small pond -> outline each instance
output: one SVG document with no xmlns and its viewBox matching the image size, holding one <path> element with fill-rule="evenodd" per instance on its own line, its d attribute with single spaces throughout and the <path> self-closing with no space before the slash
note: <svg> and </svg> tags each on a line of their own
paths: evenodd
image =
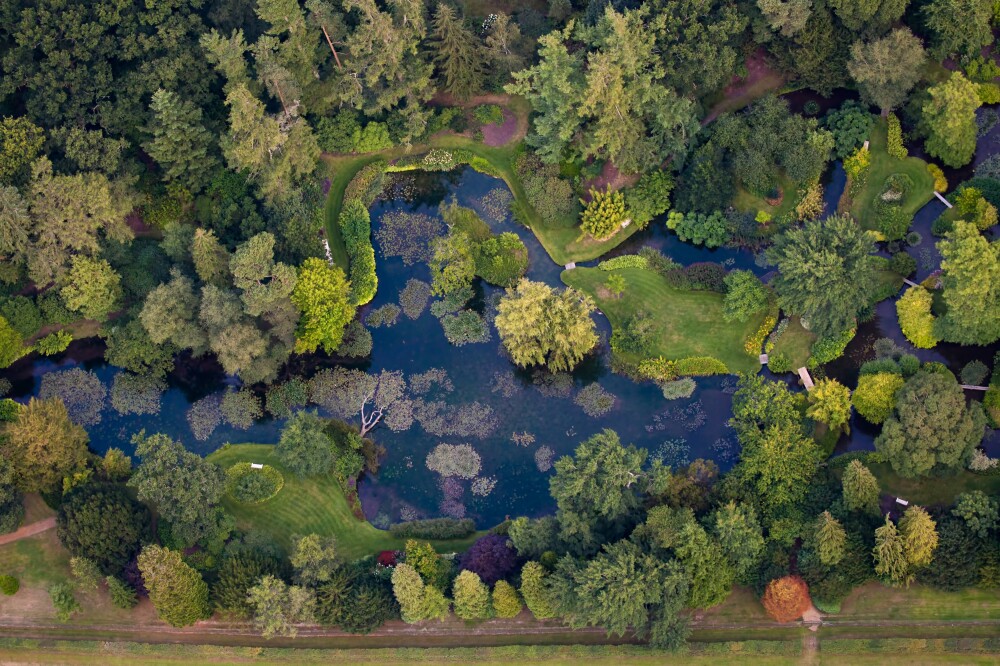
<svg viewBox="0 0 1000 666">
<path fill-rule="evenodd" d="M 407 378 L 436 369 L 446 374 L 450 390 L 435 388 L 422 398 L 444 402 L 443 419 L 479 403 L 475 426 L 457 436 L 434 436 L 415 423 L 407 432 L 394 432 L 381 425 L 370 435 L 387 450 L 379 475 L 363 479 L 359 491 L 367 516 L 379 527 L 401 520 L 448 515 L 473 517 L 480 526 L 490 526 L 509 516 L 544 514 L 554 509 L 547 487 L 553 459 L 571 453 L 581 440 L 607 427 L 618 431 L 624 443 L 634 443 L 672 465 L 700 457 L 714 459 L 723 471 L 733 466 L 740 448 L 728 424 L 736 377 L 697 378 L 697 391 L 688 399 L 666 401 L 654 383 L 635 383 L 609 371 L 607 341 L 611 330 L 605 317 L 595 315 L 602 340 L 600 350 L 560 383 L 540 385 L 534 373 L 517 369 L 506 357 L 494 329 L 490 341 L 456 347 L 447 342 L 439 320 L 426 308 L 415 320 L 402 313 L 395 324 L 372 329 L 374 348 L 371 358 L 350 365 L 369 371 L 402 371 Z M 141 429 L 169 434 L 202 455 L 230 442 L 276 443 L 283 422 L 265 418 L 245 431 L 222 425 L 205 441 L 195 440 L 186 420 L 187 409 L 194 400 L 239 385 L 212 360 L 180 356 L 170 377 L 160 413 L 154 416 L 121 416 L 107 405 L 98 424 L 88 427 L 92 448 L 99 454 L 113 446 L 131 452 L 130 436 Z M 412 173 L 398 178 L 391 198 L 378 202 L 371 210 L 380 284 L 374 301 L 362 310 L 362 317 L 380 306 L 399 302 L 401 292 L 410 278 L 431 282 L 427 264 L 405 265 L 400 257 L 385 257 L 377 237 L 384 217 L 396 211 L 437 215 L 437 206 L 450 197 L 488 217 L 489 194 L 507 187 L 500 181 L 467 168 L 447 173 Z M 12 398 L 24 401 L 38 392 L 43 374 L 76 366 L 95 372 L 108 388 L 117 370 L 103 362 L 103 345 L 97 338 L 74 342 L 67 351 L 51 359 L 31 355 L 0 374 L 13 382 Z M 626 240 L 612 255 L 635 252 L 644 245 L 656 247 L 683 265 L 709 260 L 766 275 L 770 269 L 750 251 L 724 248 L 710 250 L 683 243 L 660 222 Z M 877 337 L 890 337 L 908 348 L 897 323 L 893 298 L 880 304 L 873 319 L 861 326 L 845 357 L 829 367 L 829 373 L 851 385 Z M 424 464 L 428 454 L 437 443 L 471 444 L 483 459 L 476 495 L 469 480 L 446 484 Z M 561 267 L 552 262 L 531 232 L 507 218 L 490 222 L 494 232 L 513 231 L 527 244 L 530 259 L 529 278 L 560 287 Z M 991 364 L 995 348 L 942 347 L 917 353 L 923 360 L 940 360 L 957 372 L 972 357 Z M 616 397 L 613 409 L 603 416 L 588 416 L 573 398 L 594 383 Z M 838 450 L 871 449 L 875 429 L 855 418 L 851 437 L 842 440 Z M 322 354 L 294 359 L 288 371 L 307 376 L 339 362 Z M 918 213 L 915 225 L 925 240 L 913 253 L 933 248 L 928 226 L 940 211 L 935 199 Z M 838 163 L 826 178 L 827 211 L 834 210 L 844 186 L 844 171 Z M 499 290 L 477 281 L 473 307 L 489 318 Z M 991 432 L 986 449 L 997 456 L 1000 440 Z M 920 276 L 929 272 L 934 255 L 921 266 Z"/>
</svg>

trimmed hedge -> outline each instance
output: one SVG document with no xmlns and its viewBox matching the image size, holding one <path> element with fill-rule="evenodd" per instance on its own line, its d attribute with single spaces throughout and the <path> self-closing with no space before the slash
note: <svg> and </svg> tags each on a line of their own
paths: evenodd
<svg viewBox="0 0 1000 666">
<path fill-rule="evenodd" d="M 704 376 L 720 374 L 729 374 L 729 370 L 723 362 L 713 357 L 690 357 L 676 361 L 675 366 L 678 375 L 687 376 Z"/>
<path fill-rule="evenodd" d="M 234 500 L 243 504 L 259 504 L 272 498 L 282 489 L 284 482 L 282 474 L 276 469 L 269 465 L 265 465 L 260 469 L 253 469 L 250 462 L 241 462 L 230 467 L 226 472 L 225 488 L 228 495 Z"/>
<path fill-rule="evenodd" d="M 373 204 L 383 190 L 385 179 L 386 162 L 380 159 L 373 162 L 360 169 L 345 189 L 344 198 L 345 203 L 355 200 L 360 201 L 366 209 Z"/>
<path fill-rule="evenodd" d="M 338 221 L 341 228 L 350 263 L 349 277 L 351 285 L 351 302 L 355 305 L 363 305 L 371 301 L 375 296 L 378 284 L 374 250 L 371 239 L 371 228 L 369 212 L 364 203 L 358 199 L 346 200 Z"/>
<path fill-rule="evenodd" d="M 389 527 L 389 533 L 398 538 L 447 539 L 463 538 L 475 533 L 475 523 L 472 519 L 435 518 L 436 519 L 416 520 L 394 524 Z"/>
<path fill-rule="evenodd" d="M 597 268 L 603 271 L 612 271 L 620 269 L 633 268 L 646 269 L 650 265 L 647 257 L 635 254 L 623 255 L 599 262 Z"/>
</svg>

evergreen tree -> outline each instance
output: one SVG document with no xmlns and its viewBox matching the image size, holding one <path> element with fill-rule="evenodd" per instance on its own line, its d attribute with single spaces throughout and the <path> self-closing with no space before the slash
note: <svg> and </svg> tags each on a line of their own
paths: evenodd
<svg viewBox="0 0 1000 666">
<path fill-rule="evenodd" d="M 280 635 L 294 638 L 297 634 L 296 624 L 314 622 L 316 601 L 312 589 L 296 586 L 290 586 L 278 578 L 269 575 L 263 577 L 248 593 L 248 602 L 254 609 L 254 623 L 265 639 Z"/>
<path fill-rule="evenodd" d="M 904 543 L 905 556 L 912 570 L 926 567 L 931 563 L 934 552 L 938 545 L 938 536 L 935 522 L 922 507 L 912 505 L 907 508 L 899 522 L 899 531 Z"/>
<path fill-rule="evenodd" d="M 520 591 L 528 608 L 536 619 L 547 619 L 555 616 L 551 595 L 546 582 L 547 574 L 545 568 L 537 562 L 529 561 L 524 566 L 521 573 L 521 586 Z"/>
<path fill-rule="evenodd" d="M 913 577 L 907 557 L 904 538 L 899 534 L 896 526 L 890 519 L 887 513 L 885 524 L 875 530 L 875 545 L 873 552 L 876 574 L 883 578 L 887 583 L 894 586 L 909 585 Z"/>
<path fill-rule="evenodd" d="M 517 616 L 521 612 L 523 605 L 521 599 L 516 590 L 511 584 L 504 580 L 499 580 L 495 585 L 492 594 L 492 599 L 493 613 L 496 617 L 503 618 L 512 618 Z"/>
<path fill-rule="evenodd" d="M 201 122 L 202 111 L 189 101 L 181 99 L 176 93 L 160 89 L 152 97 L 151 109 L 154 115 L 149 131 L 152 135 L 151 141 L 145 145 L 145 151 L 163 168 L 165 180 L 181 184 L 194 194 L 200 192 L 208 183 L 217 164 L 216 158 L 208 151 L 213 142 L 211 135 Z"/>
<path fill-rule="evenodd" d="M 923 6 L 923 16 L 925 23 L 931 34 L 931 43 L 934 56 L 939 59 L 956 56 L 973 57 L 979 54 L 982 47 L 992 42 L 991 20 L 995 22 L 994 14 L 995 9 L 991 0 L 933 0 Z"/>
<path fill-rule="evenodd" d="M 155 545 L 144 547 L 138 558 L 138 566 L 150 599 L 159 617 L 172 626 L 179 627 L 187 626 L 210 616 L 211 612 L 208 600 L 208 588 L 200 573 L 184 562 L 179 552 Z"/>
<path fill-rule="evenodd" d="M 463 25 L 461 20 L 450 5 L 438 3 L 432 22 L 432 29 L 428 38 L 429 46 L 434 55 L 433 59 L 443 80 L 443 89 L 461 99 L 466 99 L 481 89 L 485 65 L 481 46 L 474 35 Z"/>
<path fill-rule="evenodd" d="M 67 283 L 59 292 L 69 310 L 80 312 L 83 317 L 103 322 L 110 313 L 120 306 L 123 296 L 120 276 L 106 260 L 89 258 L 84 256 L 75 256 L 72 260 L 70 269 L 66 277 Z"/>
<path fill-rule="evenodd" d="M 470 571 L 463 570 L 456 578 L 453 584 L 452 594 L 455 614 L 459 617 L 466 620 L 476 620 L 487 619 L 491 613 L 490 592 L 478 575 Z"/>
<path fill-rule="evenodd" d="M 880 490 L 877 480 L 867 467 L 859 460 L 852 460 L 844 471 L 842 479 L 844 502 L 848 509 L 858 511 L 864 511 L 874 515 L 878 515 Z"/>
<path fill-rule="evenodd" d="M 844 556 L 847 537 L 846 532 L 841 523 L 831 515 L 829 511 L 824 511 L 817 519 L 814 529 L 814 535 L 817 553 L 822 564 L 829 567 L 838 564 Z"/>
<path fill-rule="evenodd" d="M 213 231 L 199 228 L 194 233 L 191 245 L 191 254 L 194 265 L 195 271 L 202 282 L 220 287 L 226 287 L 230 284 L 229 265 L 230 255 L 219 241 Z"/>
</svg>

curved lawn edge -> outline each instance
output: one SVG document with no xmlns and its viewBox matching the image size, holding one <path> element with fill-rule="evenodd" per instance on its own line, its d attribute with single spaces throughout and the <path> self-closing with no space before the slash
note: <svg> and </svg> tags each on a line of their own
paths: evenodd
<svg viewBox="0 0 1000 666">
<path fill-rule="evenodd" d="M 406 539 L 397 538 L 387 531 L 376 528 L 367 521 L 356 518 L 337 480 L 330 474 L 300 479 L 279 462 L 274 445 L 264 444 L 235 444 L 218 450 L 208 455 L 206 459 L 226 469 L 239 462 L 262 463 L 274 467 L 283 475 L 285 482 L 281 491 L 271 498 L 258 504 L 242 504 L 228 497 L 223 497 L 222 504 L 236 519 L 237 526 L 244 529 L 253 528 L 269 536 L 286 551 L 290 549 L 294 537 L 314 533 L 335 538 L 337 551 L 345 559 L 349 561 L 387 550 L 399 550 L 404 547 Z M 468 537 L 452 540 L 429 540 L 436 550 L 446 553 L 463 551 L 486 532 L 479 531 Z"/>
</svg>

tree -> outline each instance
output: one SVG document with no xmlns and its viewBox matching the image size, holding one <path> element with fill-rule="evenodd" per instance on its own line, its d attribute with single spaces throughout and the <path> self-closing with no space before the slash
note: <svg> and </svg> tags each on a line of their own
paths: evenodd
<svg viewBox="0 0 1000 666">
<path fill-rule="evenodd" d="M 648 454 L 632 445 L 623 446 L 616 432 L 607 429 L 580 443 L 573 456 L 560 457 L 555 463 L 556 474 L 550 479 L 550 494 L 556 501 L 561 540 L 566 543 L 570 551 L 581 554 L 591 552 L 607 541 L 605 532 L 615 533 L 624 526 L 639 506 L 639 500 L 633 487 L 643 476 L 642 468 Z"/>
<path fill-rule="evenodd" d="M 934 0 L 923 7 L 923 18 L 927 27 L 931 33 L 932 52 L 935 58 L 940 59 L 954 56 L 973 57 L 979 54 L 982 47 L 992 42 L 993 38 L 990 26 L 994 11 L 992 3 L 987 0 Z"/>
<path fill-rule="evenodd" d="M 252 316 L 259 316 L 279 307 L 293 293 L 297 280 L 295 268 L 274 260 L 274 252 L 275 238 L 273 234 L 265 232 L 254 236 L 237 247 L 230 260 L 229 267 L 233 277 L 233 285 L 241 291 L 240 295 L 245 312 Z"/>
<path fill-rule="evenodd" d="M 504 580 L 500 580 L 495 584 L 492 594 L 492 609 L 495 616 L 501 618 L 513 618 L 520 614 L 523 607 L 522 601 L 516 590 L 511 584 Z"/>
<path fill-rule="evenodd" d="M 875 565 L 875 572 L 889 584 L 894 586 L 909 585 L 913 577 L 906 555 L 904 538 L 899 534 L 896 525 L 892 523 L 887 513 L 885 524 L 875 530 L 875 546 L 873 550 Z"/>
<path fill-rule="evenodd" d="M 408 623 L 415 623 L 423 620 L 436 618 L 442 619 L 448 615 L 448 603 L 439 589 L 433 586 L 426 586 L 415 569 L 407 563 L 399 563 L 393 570 L 392 576 L 393 592 L 400 606 L 402 619 Z"/>
<path fill-rule="evenodd" d="M 26 406 L 20 410 L 16 420 L 3 425 L 4 441 L 0 441 L 0 447 L 5 457 L 14 462 L 19 488 L 24 492 L 40 492 L 51 493 L 60 490 L 64 479 L 84 470 L 88 456 L 87 446 L 89 439 L 85 430 L 71 421 L 67 409 L 61 400 L 57 398 L 42 400 L 32 398 Z"/>
<path fill-rule="evenodd" d="M 843 525 L 826 510 L 817 518 L 814 529 L 814 535 L 817 553 L 822 564 L 829 567 L 837 564 L 844 558 L 847 535 Z"/>
<path fill-rule="evenodd" d="M 246 85 L 241 83 L 234 86 L 227 95 L 226 104 L 230 109 L 229 122 L 230 126 L 228 134 L 223 137 L 220 143 L 229 167 L 238 172 L 245 171 L 258 178 L 276 157 L 284 144 L 288 139 L 288 135 L 282 132 L 278 121 L 266 115 L 264 106 L 250 91 Z"/>
<path fill-rule="evenodd" d="M 902 17 L 908 4 L 908 0 L 832 0 L 831 5 L 836 15 L 847 29 L 853 32 L 860 32 L 872 35 L 881 35 L 891 26 Z"/>
<path fill-rule="evenodd" d="M 922 287 L 910 287 L 896 303 L 897 314 L 902 331 L 908 340 L 917 348 L 931 348 L 937 345 L 939 340 L 935 333 L 935 318 L 931 312 L 933 296 L 930 291 Z"/>
<path fill-rule="evenodd" d="M 442 296 L 458 292 L 469 287 L 475 276 L 475 268 L 474 247 L 472 241 L 466 233 L 456 230 L 444 237 L 434 239 L 432 243 L 433 255 L 430 265 L 432 280 L 432 291 L 435 295 Z"/>
<path fill-rule="evenodd" d="M 557 292 L 545 284 L 522 279 L 514 289 L 509 289 L 499 304 L 495 324 L 506 349 L 519 366 L 545 365 L 553 372 L 571 370 L 598 342 L 594 324 L 589 315 L 594 306 L 589 297 L 572 289 Z"/>
<path fill-rule="evenodd" d="M 138 556 L 138 566 L 150 599 L 159 617 L 172 626 L 179 627 L 187 626 L 210 616 L 211 611 L 208 599 L 208 587 L 199 573 L 184 562 L 179 552 L 155 545 L 147 545 Z"/>
<path fill-rule="evenodd" d="M 224 246 L 220 243 L 214 231 L 198 228 L 194 233 L 191 244 L 191 257 L 194 264 L 195 271 L 202 282 L 222 288 L 228 287 L 230 281 L 229 268 L 230 257 Z"/>
<path fill-rule="evenodd" d="M 769 291 L 755 274 L 749 271 L 743 270 L 735 270 L 728 273 L 725 278 L 725 282 L 727 290 L 724 301 L 724 317 L 727 322 L 747 321 L 754 315 L 766 309 L 770 301 L 771 295 Z"/>
<path fill-rule="evenodd" d="M 487 585 L 492 585 L 514 573 L 516 569 L 517 559 L 517 554 L 510 539 L 501 535 L 491 534 L 479 538 L 462 557 L 460 561 L 461 568 L 476 574 Z"/>
<path fill-rule="evenodd" d="M 1000 521 L 1000 503 L 978 490 L 974 490 L 969 492 L 960 494 L 956 499 L 955 506 L 951 513 L 965 521 L 966 527 L 980 539 L 986 539 L 991 531 L 996 530 Z"/>
<path fill-rule="evenodd" d="M 248 602 L 254 608 L 253 615 L 254 623 L 265 639 L 277 636 L 295 637 L 297 632 L 296 624 L 314 622 L 316 601 L 312 591 L 304 587 L 290 586 L 275 576 L 267 575 L 248 591 Z"/>
<path fill-rule="evenodd" d="M 589 189 L 590 201 L 583 201 L 584 209 L 581 215 L 581 230 L 597 240 L 605 240 L 611 237 L 620 229 L 628 214 L 625 205 L 625 200 L 621 191 L 612 191 L 609 185 L 605 191 Z"/>
<path fill-rule="evenodd" d="M 996 224 L 998 216 L 996 207 L 985 199 L 981 191 L 976 188 L 966 186 L 959 190 L 955 198 L 955 203 L 960 219 L 975 224 L 980 231 L 985 231 Z"/>
<path fill-rule="evenodd" d="M 762 603 L 768 614 L 777 622 L 788 622 L 798 619 L 811 605 L 808 588 L 804 580 L 797 576 L 786 576 L 769 582 L 762 598 Z"/>
<path fill-rule="evenodd" d="M 859 460 L 852 460 L 845 469 L 842 477 L 843 495 L 845 505 L 849 510 L 864 511 L 873 515 L 878 515 L 879 509 L 880 488 L 877 480 L 867 467 Z"/>
<path fill-rule="evenodd" d="M 826 424 L 832 429 L 849 428 L 848 422 L 850 418 L 851 411 L 850 390 L 834 379 L 825 378 L 818 381 L 808 395 L 809 407 L 805 413 L 808 417 Z"/>
<path fill-rule="evenodd" d="M 767 509 L 773 514 L 800 501 L 806 494 L 809 481 L 815 473 L 822 457 L 816 441 L 793 430 L 784 430 L 777 426 L 772 426 L 757 437 L 747 441 L 741 440 L 743 450 L 737 473 L 739 477 L 751 487 Z"/>
<path fill-rule="evenodd" d="M 974 156 L 977 136 L 977 127 L 975 119 L 975 111 L 981 104 L 975 85 L 963 76 L 961 72 L 955 72 L 945 81 L 927 90 L 929 98 L 922 107 L 921 126 L 926 136 L 925 147 L 929 154 L 940 159 L 946 165 L 957 168 L 969 163 Z"/>
<path fill-rule="evenodd" d="M 426 583 L 443 589 L 447 584 L 449 566 L 447 564 L 428 542 L 408 539 L 405 544 L 405 560 L 408 565 L 412 566 Z"/>
<path fill-rule="evenodd" d="M 716 510 L 712 526 L 714 535 L 733 568 L 737 577 L 740 578 L 750 572 L 757 564 L 765 545 L 762 530 L 755 511 L 751 504 L 739 504 L 732 501 Z"/>
<path fill-rule="evenodd" d="M 920 40 L 908 28 L 898 28 L 884 37 L 868 42 L 856 41 L 851 48 L 851 59 L 847 62 L 848 71 L 858 84 L 863 100 L 880 108 L 884 113 L 900 106 L 905 102 L 908 94 L 918 80 L 926 57 Z"/>
<path fill-rule="evenodd" d="M 179 272 L 173 272 L 170 281 L 162 284 L 149 293 L 143 305 L 139 318 L 148 335 L 150 341 L 156 345 L 161 345 L 168 342 L 180 349 L 191 349 L 195 356 L 205 353 L 208 343 L 207 336 L 196 320 L 200 305 L 191 280 Z"/>
<path fill-rule="evenodd" d="M 821 337 L 837 335 L 855 326 L 857 313 L 868 304 L 874 287 L 875 274 L 871 256 L 874 248 L 872 234 L 863 230 L 851 217 L 834 215 L 823 221 L 809 221 L 801 228 L 794 228 L 778 236 L 773 247 L 769 251 L 770 260 L 777 265 L 779 273 L 770 283 L 783 310 L 801 315 L 808 324 L 808 328 Z"/>
<path fill-rule="evenodd" d="M 434 55 L 433 60 L 443 81 L 443 89 L 461 99 L 466 99 L 481 89 L 485 66 L 482 49 L 475 37 L 464 25 L 451 6 L 438 2 L 432 22 L 432 29 L 427 42 Z"/>
<path fill-rule="evenodd" d="M 333 441 L 325 431 L 325 421 L 312 411 L 300 411 L 291 416 L 282 430 L 278 445 L 275 450 L 281 463 L 296 475 L 302 477 L 326 474 L 332 468 L 334 461 L 334 452 Z"/>
<path fill-rule="evenodd" d="M 689 584 L 686 605 L 693 608 L 709 608 L 724 602 L 731 592 L 736 573 L 726 554 L 695 519 L 692 511 L 687 508 L 676 510 L 665 507 L 656 507 L 650 512 L 647 525 L 653 524 L 659 546 L 672 548 L 689 579 Z"/>
<path fill-rule="evenodd" d="M 296 581 L 303 586 L 313 587 L 330 580 L 339 564 L 335 539 L 331 537 L 321 537 L 315 533 L 295 539 L 294 548 L 289 560 L 295 571 Z"/>
<path fill-rule="evenodd" d="M 214 143 L 213 138 L 201 122 L 202 110 L 189 101 L 181 98 L 177 93 L 160 89 L 153 94 L 151 105 L 153 120 L 149 130 L 152 140 L 144 146 L 147 153 L 164 169 L 164 180 L 181 184 L 194 194 L 200 192 L 208 183 L 217 163 L 216 157 L 209 152 L 209 147 Z"/>
<path fill-rule="evenodd" d="M 883 422 L 889 417 L 896 402 L 896 396 L 904 384 L 904 380 L 899 374 L 884 372 L 859 376 L 858 385 L 851 397 L 852 405 L 862 417 L 874 424 L 879 424 Z"/>
<path fill-rule="evenodd" d="M 935 331 L 942 339 L 963 344 L 987 345 L 1000 338 L 1000 289 L 997 285 L 1000 278 L 1000 244 L 988 242 L 972 224 L 958 221 L 950 234 L 940 244 L 943 290 L 942 295 L 947 311 L 935 320 Z"/>
<path fill-rule="evenodd" d="M 923 476 L 935 471 L 959 469 L 965 466 L 984 435 L 985 417 L 978 402 L 967 407 L 964 394 L 953 375 L 924 370 L 909 378 L 897 396 L 895 414 L 886 420 L 882 432 L 875 440 L 876 450 L 887 458 L 896 473 L 908 478 Z"/>
<path fill-rule="evenodd" d="M 784 37 L 791 37 L 804 28 L 811 12 L 811 2 L 807 0 L 757 0 L 757 5 L 771 29 L 778 32 Z"/>
<path fill-rule="evenodd" d="M 31 228 L 31 219 L 28 212 L 28 205 L 18 190 L 12 186 L 0 186 L 0 257 L 10 258 L 19 262 L 24 260 L 29 243 L 29 235 Z"/>
<path fill-rule="evenodd" d="M 350 285 L 341 269 L 317 258 L 307 258 L 301 267 L 291 297 L 292 302 L 302 313 L 296 334 L 296 352 L 312 353 L 321 345 L 326 353 L 331 353 L 338 348 L 343 340 L 345 329 L 354 317 L 356 308 L 350 302 Z"/>
<path fill-rule="evenodd" d="M 555 617 L 555 609 L 553 608 L 551 595 L 547 583 L 547 574 L 545 568 L 537 562 L 529 561 L 524 566 L 521 573 L 521 586 L 520 591 L 528 608 L 537 620 Z"/>
<path fill-rule="evenodd" d="M 474 572 L 463 570 L 456 578 L 453 584 L 452 594 L 454 601 L 454 611 L 457 616 L 466 620 L 477 620 L 486 619 L 491 615 L 490 590 Z"/>
<path fill-rule="evenodd" d="M 199 543 L 207 544 L 225 539 L 233 526 L 232 520 L 219 505 L 224 489 L 225 473 L 218 466 L 185 449 L 181 443 L 161 434 L 147 436 L 141 432 L 133 438 L 136 454 L 141 460 L 128 485 L 136 490 L 138 498 L 153 505 L 161 517 L 170 523 L 172 536 L 176 542 L 189 546 Z"/>
<path fill-rule="evenodd" d="M 81 610 L 81 606 L 75 598 L 72 586 L 66 582 L 58 582 L 49 587 L 50 598 L 56 611 L 56 617 L 59 622 L 67 622 L 73 614 Z"/>
<path fill-rule="evenodd" d="M 277 576 L 280 568 L 279 563 L 273 558 L 256 551 L 229 553 L 222 559 L 216 580 L 211 589 L 213 602 L 218 609 L 239 618 L 251 618 L 254 609 L 248 599 L 249 590 L 263 577 L 268 575 Z"/>
<path fill-rule="evenodd" d="M 85 558 L 92 562 L 106 575 L 120 575 L 127 565 L 139 552 L 144 542 L 150 539 L 151 516 L 147 508 L 132 500 L 121 486 L 107 485 L 85 485 L 75 489 L 65 496 L 57 517 L 57 535 L 69 552 L 75 556 Z"/>
<path fill-rule="evenodd" d="M 45 134 L 42 128 L 37 126 L 25 117 L 2 117 L 0 121 L 0 186 L 10 186 L 19 187 L 26 183 L 30 175 L 30 166 L 41 152 L 45 141 Z"/>
<path fill-rule="evenodd" d="M 101 321 L 105 320 L 108 314 L 119 306 L 123 297 L 120 276 L 107 261 L 83 256 L 75 256 L 72 260 L 72 265 L 66 277 L 67 283 L 61 290 L 60 294 L 70 310 L 80 312 L 85 318 Z"/>
<path fill-rule="evenodd" d="M 899 531 L 904 543 L 904 548 L 907 560 L 912 569 L 917 569 L 925 567 L 931 563 L 934 552 L 938 545 L 938 536 L 935 523 L 924 509 L 916 505 L 910 505 L 899 522 Z"/>
</svg>

